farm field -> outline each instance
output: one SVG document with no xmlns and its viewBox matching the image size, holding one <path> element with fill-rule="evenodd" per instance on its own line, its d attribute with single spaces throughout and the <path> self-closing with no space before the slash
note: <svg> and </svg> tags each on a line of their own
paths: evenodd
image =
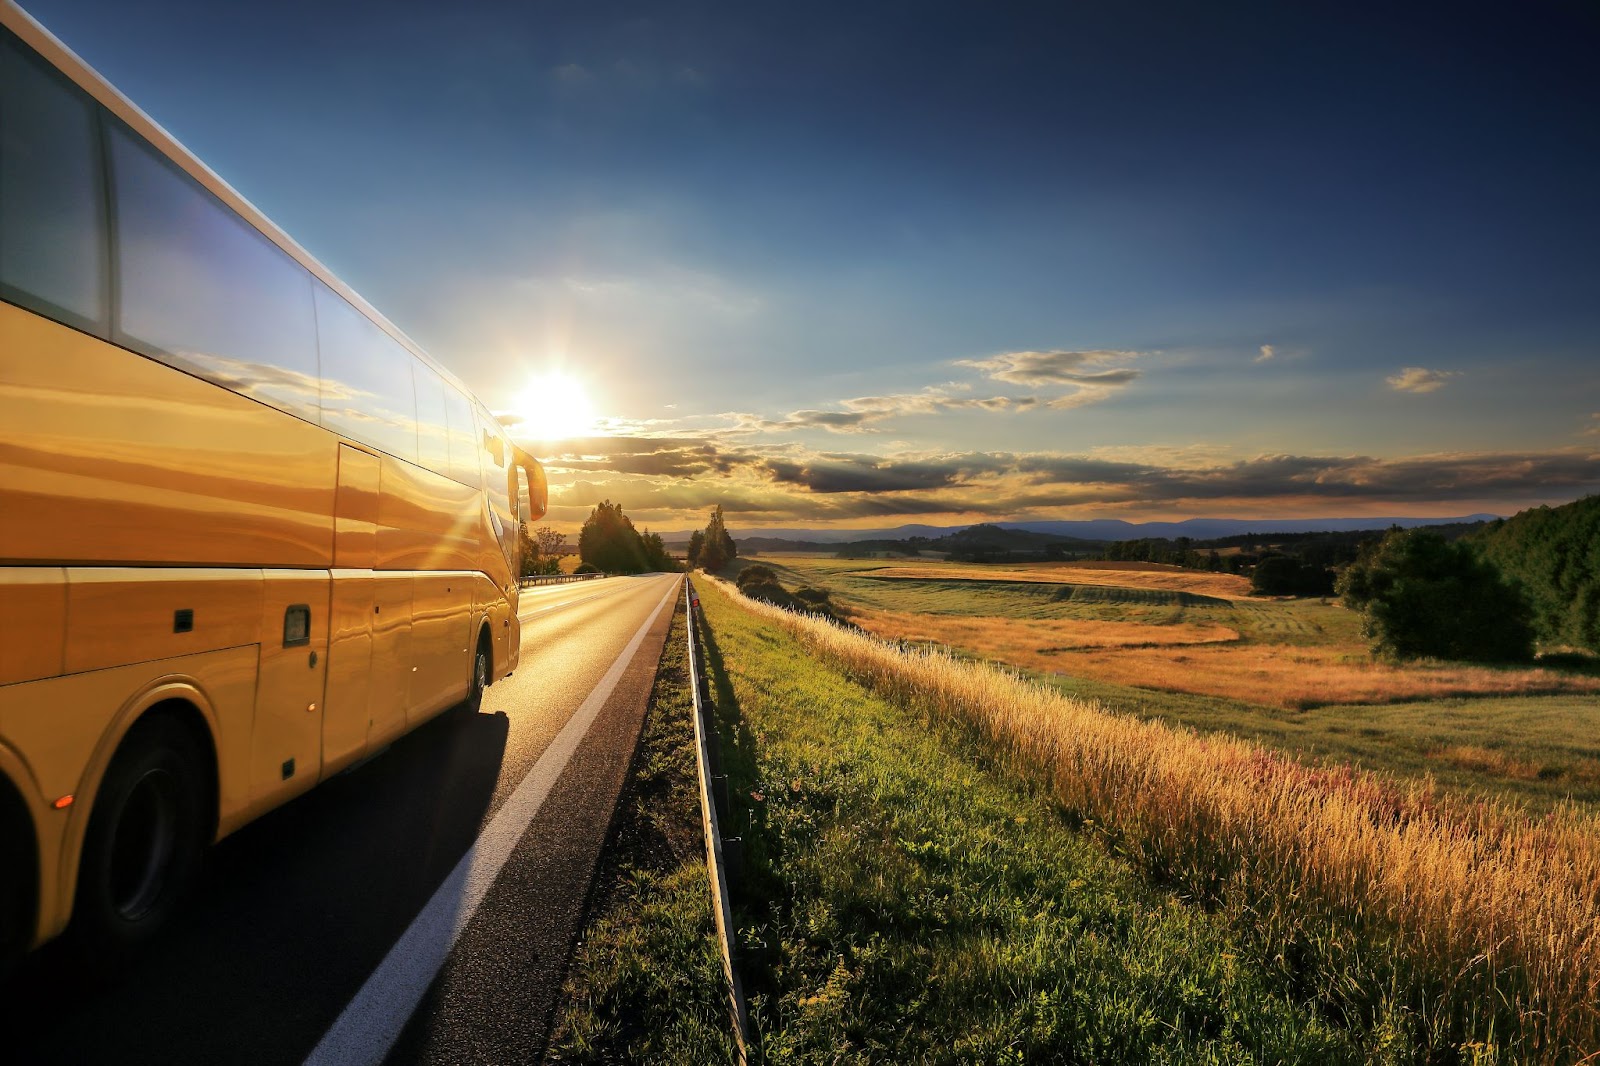
<svg viewBox="0 0 1600 1066">
<path fill-rule="evenodd" d="M 1244 579 L 1142 563 L 1054 564 L 1020 567 L 772 554 L 758 558 L 788 584 L 825 586 L 854 623 L 875 635 L 912 644 L 933 643 L 1028 672 L 1069 694 L 1096 697 L 1116 710 L 1202 729 L 1234 733 L 1298 753 L 1417 776 L 1430 774 L 1447 787 L 1510 796 L 1541 806 L 1567 799 L 1600 804 L 1600 675 L 1544 668 L 1502 669 L 1444 663 L 1392 665 L 1371 660 L 1355 614 L 1327 601 L 1244 598 Z"/>
<path fill-rule="evenodd" d="M 749 867 L 741 941 L 754 947 L 752 1016 L 764 1018 L 772 1061 L 821 1061 L 819 1051 L 879 1061 L 1577 1062 L 1600 1047 L 1600 1009 L 1592 999 L 1600 873 L 1596 814 L 1569 807 L 1537 816 L 1501 803 L 1452 796 L 1433 784 L 1307 763 L 1246 742 L 1172 729 L 939 650 L 900 646 L 752 600 L 712 581 L 699 584 L 707 616 L 706 646 L 733 797 L 749 811 L 744 839 Z M 1072 839 L 1097 842 L 1111 863 L 1086 864 Z M 1110 897 L 1134 904 L 1112 919 L 1084 912 Z M 1225 968 L 1190 972 L 1195 941 Z"/>
</svg>

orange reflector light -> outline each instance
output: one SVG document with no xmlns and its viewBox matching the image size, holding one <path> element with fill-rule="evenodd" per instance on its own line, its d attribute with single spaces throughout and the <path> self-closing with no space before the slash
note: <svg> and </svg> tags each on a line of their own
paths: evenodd
<svg viewBox="0 0 1600 1066">
<path fill-rule="evenodd" d="M 61 810 L 68 808 L 73 804 L 75 796 L 71 794 L 67 794 L 55 800 L 52 805 L 54 809 Z"/>
<path fill-rule="evenodd" d="M 308 705 L 307 712 L 314 712 L 317 708 L 316 702 L 313 702 Z"/>
</svg>

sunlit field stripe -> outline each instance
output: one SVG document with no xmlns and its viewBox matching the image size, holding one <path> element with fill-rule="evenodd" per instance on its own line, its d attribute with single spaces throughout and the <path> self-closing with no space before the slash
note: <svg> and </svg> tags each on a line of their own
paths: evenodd
<svg viewBox="0 0 1600 1066">
<path fill-rule="evenodd" d="M 679 582 L 673 580 L 658 605 L 652 609 L 618 657 L 392 948 L 304 1062 L 309 1066 L 357 1066 L 382 1062 L 445 961 L 583 738 L 615 689 L 658 615 L 676 594 Z"/>
<path fill-rule="evenodd" d="M 1435 1047 L 1486 1041 L 1515 1061 L 1562 1061 L 1600 1050 L 1600 817 L 1568 805 L 1537 819 L 1503 803 L 1465 800 L 1354 768 L 1310 766 L 1250 742 L 1189 732 L 1116 714 L 1093 702 L 1074 699 L 985 663 L 959 660 L 942 650 L 902 649 L 872 637 L 745 599 L 725 581 L 716 583 L 741 605 L 789 631 L 812 653 L 882 695 L 922 714 L 972 730 L 1018 772 L 1038 779 L 1117 850 L 1183 894 L 1218 902 L 1287 953 L 1306 952 L 1306 974 L 1320 998 L 1358 1008 L 1381 1000 L 1408 1013 Z M 1362 988 L 1340 987 L 1351 976 L 1369 983 Z"/>
</svg>

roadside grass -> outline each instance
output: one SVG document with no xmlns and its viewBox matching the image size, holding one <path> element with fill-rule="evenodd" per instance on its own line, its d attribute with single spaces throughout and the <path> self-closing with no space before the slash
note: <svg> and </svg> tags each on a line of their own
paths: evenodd
<svg viewBox="0 0 1600 1066">
<path fill-rule="evenodd" d="M 938 728 L 817 661 L 811 650 L 766 618 L 747 613 L 709 582 L 701 581 L 707 655 L 737 825 L 743 820 L 745 875 L 735 896 L 743 918 L 741 963 L 763 1062 L 1134 1063 L 1407 1061 L 1406 1020 L 1388 1017 L 1353 1033 L 1326 1017 L 1286 974 L 1217 916 L 1148 885 L 1069 821 L 1049 794 L 1004 772 L 962 729 Z"/>
<path fill-rule="evenodd" d="M 777 1017 L 837 1000 L 843 1017 L 822 1027 L 836 1037 L 874 1021 L 851 1012 L 859 998 L 828 993 L 830 975 L 850 990 L 867 979 L 857 968 L 910 939 L 897 924 L 905 900 L 947 900 L 949 891 L 903 891 L 905 877 L 851 864 L 855 850 L 889 865 L 895 848 L 924 841 L 893 820 L 898 807 L 881 802 L 868 814 L 842 816 L 853 789 L 910 803 L 915 794 L 857 753 L 889 730 L 882 713 L 832 680 L 824 691 L 813 688 L 822 663 L 908 712 L 934 746 L 953 731 L 989 756 L 993 767 L 1039 789 L 1036 801 L 1085 827 L 1155 884 L 1207 905 L 1266 965 L 1262 979 L 1286 982 L 1299 1001 L 1340 1020 L 1369 1059 L 1437 1062 L 1568 1062 L 1600 1051 L 1600 820 L 1566 806 L 1535 819 L 1496 803 L 1463 801 L 1428 787 L 1343 768 L 1308 766 L 1250 743 L 1180 731 L 1104 711 L 984 664 L 894 648 L 866 636 L 760 605 L 704 596 L 746 717 L 757 707 L 785 726 L 782 735 L 757 721 L 752 791 L 780 796 L 784 781 L 801 798 L 826 782 L 818 801 L 787 808 L 757 813 L 776 834 L 782 872 L 822 851 L 812 878 L 854 902 L 848 951 L 827 921 L 836 910 L 773 912 L 762 937 L 773 942 Z M 952 763 L 931 773 L 939 817 L 962 821 L 967 809 L 986 810 L 979 795 L 948 792 L 966 762 L 951 754 Z M 954 845 L 931 870 L 913 863 L 906 871 L 945 877 L 970 849 Z M 923 1002 L 940 988 L 929 976 L 896 974 Z M 815 742 L 789 755 L 786 737 L 809 724 Z M 1326 1061 L 1330 1052 L 1278 1054 L 1282 1061 Z M 1183 985 L 1176 957 L 1164 961 L 1167 985 Z M 1026 789 L 1016 785 L 997 805 L 1021 804 Z M 934 927 L 961 917 L 932 908 Z M 805 935 L 818 926 L 829 933 L 813 948 Z M 913 749 L 887 759 L 916 764 Z"/>
<path fill-rule="evenodd" d="M 671 626 L 638 745 L 591 892 L 586 926 L 569 967 L 546 1061 L 564 1063 L 650 1062 L 695 1066 L 735 1062 L 719 946 L 714 929 L 700 816 L 683 609 L 680 601 Z"/>
</svg>

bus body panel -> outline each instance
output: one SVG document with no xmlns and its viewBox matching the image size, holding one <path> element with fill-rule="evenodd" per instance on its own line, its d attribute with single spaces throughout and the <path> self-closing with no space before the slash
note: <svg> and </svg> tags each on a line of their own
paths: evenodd
<svg viewBox="0 0 1600 1066">
<path fill-rule="evenodd" d="M 412 576 L 408 573 L 380 572 L 373 575 L 374 607 L 370 672 L 368 676 L 368 695 L 369 727 L 366 750 L 374 751 L 401 735 L 407 727 L 407 707 L 410 696 L 412 668 L 411 641 L 412 607 Z"/>
<path fill-rule="evenodd" d="M 327 668 L 330 579 L 328 572 L 267 571 L 261 616 L 260 659 L 253 726 L 250 784 L 252 806 L 267 809 L 300 794 L 321 780 L 322 755 L 322 713 Z"/>
<path fill-rule="evenodd" d="M 67 590 L 65 570 L 59 567 L 0 567 L 0 686 L 53 676 L 63 673 L 65 657 Z"/>
<path fill-rule="evenodd" d="M 470 669 L 469 629 L 472 605 L 470 575 L 458 572 L 417 574 L 413 580 L 413 623 L 414 659 L 408 720 L 414 725 L 459 702 L 466 696 Z"/>
<path fill-rule="evenodd" d="M 326 778 L 366 756 L 371 717 L 368 692 L 373 658 L 373 623 L 376 603 L 374 573 L 369 570 L 333 570 L 330 592 L 328 661 L 322 717 L 322 778 Z"/>
<path fill-rule="evenodd" d="M 16 307 L 0 302 L 0 514 L 0 563 L 113 564 L 327 568 L 331 563 L 336 452 L 331 435 L 290 415 Z"/>
<path fill-rule="evenodd" d="M 376 455 L 341 442 L 338 451 L 338 476 L 335 505 L 335 533 L 333 566 L 340 568 L 357 568 L 372 569 L 376 564 L 377 539 L 380 499 L 380 459 Z"/>
<path fill-rule="evenodd" d="M 261 640 L 262 570 L 151 567 L 147 568 L 67 568 L 67 638 L 65 673 L 78 673 L 256 643 Z"/>
</svg>

